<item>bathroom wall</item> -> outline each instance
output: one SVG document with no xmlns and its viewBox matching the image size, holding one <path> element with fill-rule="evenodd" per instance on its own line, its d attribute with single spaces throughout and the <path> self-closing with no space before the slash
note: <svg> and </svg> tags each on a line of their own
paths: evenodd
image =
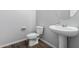
<svg viewBox="0 0 79 59">
<path fill-rule="evenodd" d="M 37 22 L 37 26 L 38 25 L 44 26 L 45 29 L 44 33 L 44 35 L 43 39 L 47 41 L 53 45 L 57 47 L 58 47 L 58 43 L 59 45 L 58 40 L 58 35 L 52 32 L 48 27 L 50 25 L 56 24 L 58 21 L 63 20 L 67 20 L 69 17 L 69 11 L 67 10 L 37 10 L 36 13 L 37 17 L 36 15 Z"/>
<path fill-rule="evenodd" d="M 32 10 L 0 10 L 0 46 L 3 45 L 7 44 L 8 43 L 14 42 L 15 41 L 20 40 L 26 37 L 26 34 L 30 32 L 34 31 L 35 25 L 36 21 L 35 23 L 36 19 L 36 11 Z M 24 31 L 21 30 L 22 26 L 26 26 L 26 30 Z"/>
</svg>

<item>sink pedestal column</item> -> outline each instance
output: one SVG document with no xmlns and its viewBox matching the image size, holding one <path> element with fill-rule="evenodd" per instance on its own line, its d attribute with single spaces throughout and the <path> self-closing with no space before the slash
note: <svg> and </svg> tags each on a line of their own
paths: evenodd
<svg viewBox="0 0 79 59">
<path fill-rule="evenodd" d="M 67 37 L 62 35 L 59 35 L 59 48 L 67 48 Z"/>
</svg>

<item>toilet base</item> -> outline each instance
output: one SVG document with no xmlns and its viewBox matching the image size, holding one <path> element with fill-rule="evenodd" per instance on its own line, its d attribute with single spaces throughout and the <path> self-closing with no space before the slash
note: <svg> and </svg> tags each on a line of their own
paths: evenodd
<svg viewBox="0 0 79 59">
<path fill-rule="evenodd" d="M 29 47 L 31 47 L 39 43 L 39 38 L 38 38 L 34 40 L 29 40 Z"/>
</svg>

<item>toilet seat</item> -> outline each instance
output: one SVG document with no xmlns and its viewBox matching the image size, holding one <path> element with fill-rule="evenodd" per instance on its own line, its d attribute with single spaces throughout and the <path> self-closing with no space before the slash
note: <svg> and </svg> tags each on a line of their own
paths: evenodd
<svg viewBox="0 0 79 59">
<path fill-rule="evenodd" d="M 35 39 L 40 35 L 37 33 L 31 33 L 27 35 L 27 38 L 31 40 L 34 39 Z"/>
</svg>

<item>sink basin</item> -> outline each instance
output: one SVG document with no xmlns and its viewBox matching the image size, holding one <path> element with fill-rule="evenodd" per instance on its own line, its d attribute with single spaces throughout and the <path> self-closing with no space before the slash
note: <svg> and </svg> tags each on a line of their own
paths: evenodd
<svg viewBox="0 0 79 59">
<path fill-rule="evenodd" d="M 67 41 L 68 37 L 72 37 L 77 35 L 79 30 L 78 29 L 77 27 L 68 26 L 64 25 L 53 25 L 49 26 L 50 29 L 57 34 L 58 34 L 59 39 L 58 37 L 59 41 L 59 48 L 67 48 Z"/>
<path fill-rule="evenodd" d="M 56 25 L 52 25 L 48 27 L 52 30 L 54 31 L 52 32 L 56 32 L 55 33 L 67 36 L 76 36 L 78 33 L 78 28 L 76 27 L 68 26 Z"/>
</svg>

